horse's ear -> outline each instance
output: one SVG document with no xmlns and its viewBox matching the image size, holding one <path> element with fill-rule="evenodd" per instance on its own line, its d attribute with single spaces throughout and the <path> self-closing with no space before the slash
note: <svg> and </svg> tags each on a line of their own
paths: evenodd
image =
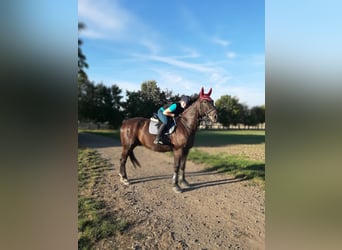
<svg viewBox="0 0 342 250">
<path fill-rule="evenodd" d="M 200 97 L 203 97 L 204 95 L 204 87 L 202 87 L 200 93 Z"/>
<path fill-rule="evenodd" d="M 209 93 L 208 91 L 207 95 L 210 96 L 212 92 L 212 88 L 210 88 Z"/>
</svg>

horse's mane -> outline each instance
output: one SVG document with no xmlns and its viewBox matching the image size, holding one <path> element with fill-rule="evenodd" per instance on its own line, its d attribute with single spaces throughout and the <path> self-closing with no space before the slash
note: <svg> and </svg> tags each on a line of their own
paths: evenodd
<svg viewBox="0 0 342 250">
<path fill-rule="evenodd" d="M 193 131 L 197 129 L 198 122 L 197 105 L 199 98 L 198 98 L 189 105 L 183 112 L 179 118 L 178 116 L 178 121 L 180 121 L 187 130 L 189 130 L 188 129 Z"/>
<path fill-rule="evenodd" d="M 184 115 L 189 112 L 191 112 L 188 110 L 193 110 L 193 108 L 194 108 L 196 103 L 197 103 L 200 98 L 198 98 L 190 102 L 190 105 L 183 111 L 182 115 Z"/>
</svg>

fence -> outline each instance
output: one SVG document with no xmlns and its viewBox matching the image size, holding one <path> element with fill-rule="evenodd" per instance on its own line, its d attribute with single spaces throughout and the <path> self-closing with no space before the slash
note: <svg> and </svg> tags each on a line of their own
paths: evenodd
<svg viewBox="0 0 342 250">
<path fill-rule="evenodd" d="M 110 122 L 99 123 L 101 122 L 82 122 L 78 121 L 78 128 L 81 129 L 108 129 L 110 128 L 109 123 Z"/>
<path fill-rule="evenodd" d="M 224 126 L 220 123 L 213 123 L 212 125 L 200 124 L 199 129 L 203 129 L 222 130 L 265 130 L 266 126 L 265 123 L 255 125 L 255 126 L 241 124 L 237 124 L 235 125 L 231 124 L 228 126 Z"/>
</svg>

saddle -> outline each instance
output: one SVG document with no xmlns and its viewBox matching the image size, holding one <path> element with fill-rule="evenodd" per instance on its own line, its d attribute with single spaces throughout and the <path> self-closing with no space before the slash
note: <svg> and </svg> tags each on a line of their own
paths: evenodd
<svg viewBox="0 0 342 250">
<path fill-rule="evenodd" d="M 160 126 L 162 122 L 161 122 L 156 113 L 153 113 L 152 117 L 150 118 L 149 129 L 149 133 L 155 135 L 157 135 L 159 126 Z M 169 119 L 169 121 L 165 129 L 164 130 L 163 135 L 168 135 L 172 134 L 175 130 L 177 125 L 175 119 Z"/>
</svg>

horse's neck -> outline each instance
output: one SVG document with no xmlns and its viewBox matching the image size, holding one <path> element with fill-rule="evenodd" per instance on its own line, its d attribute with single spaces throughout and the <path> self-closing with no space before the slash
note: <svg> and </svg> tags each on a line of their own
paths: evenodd
<svg viewBox="0 0 342 250">
<path fill-rule="evenodd" d="M 200 105 L 199 101 L 196 101 L 188 108 L 183 112 L 182 117 L 183 122 L 185 126 L 189 129 L 193 131 L 196 131 L 198 126 L 199 111 L 199 107 Z"/>
</svg>

